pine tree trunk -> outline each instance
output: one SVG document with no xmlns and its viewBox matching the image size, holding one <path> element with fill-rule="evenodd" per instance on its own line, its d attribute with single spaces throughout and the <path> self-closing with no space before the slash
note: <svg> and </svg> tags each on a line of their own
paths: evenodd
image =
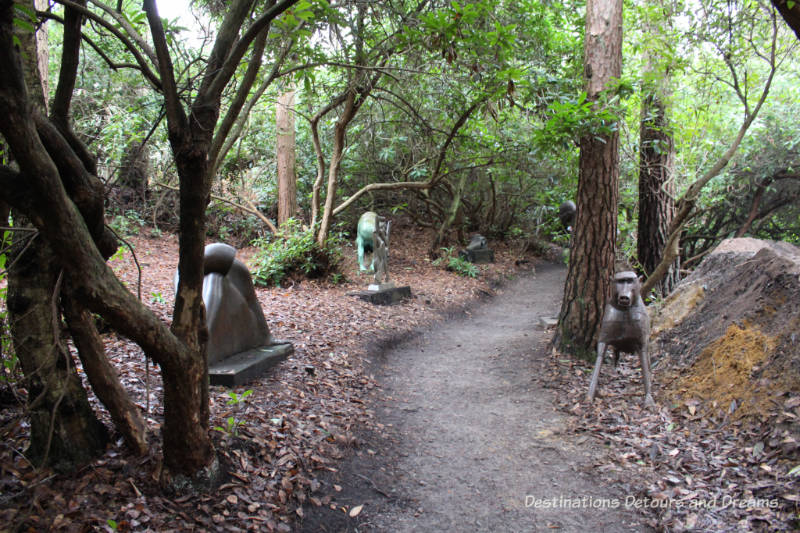
<svg viewBox="0 0 800 533">
<path fill-rule="evenodd" d="M 614 271 L 618 197 L 619 159 L 618 149 L 619 133 L 615 131 L 602 137 L 590 134 L 583 137 L 580 143 L 579 179 L 577 195 L 577 209 L 572 249 L 562 305 L 554 343 L 562 351 L 591 359 L 602 320 L 604 306 L 610 291 L 610 279 Z M 621 72 L 622 12 L 622 0 L 588 0 L 586 8 L 585 71 L 587 79 L 588 98 L 595 101 L 611 81 L 619 78 Z"/>
<path fill-rule="evenodd" d="M 658 95 L 650 93 L 643 99 L 640 144 L 639 211 L 637 253 L 640 264 L 646 275 L 650 275 L 659 264 L 667 242 L 669 227 L 675 212 L 674 198 L 675 188 L 673 177 L 674 161 L 674 144 L 668 129 L 664 106 Z M 679 257 L 669 268 L 667 273 L 655 288 L 659 296 L 665 296 L 671 292 L 680 280 L 680 263 Z"/>
</svg>

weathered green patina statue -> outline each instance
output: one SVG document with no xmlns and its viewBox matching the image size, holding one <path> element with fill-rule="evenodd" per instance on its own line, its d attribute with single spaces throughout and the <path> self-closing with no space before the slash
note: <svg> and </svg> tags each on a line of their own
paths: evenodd
<svg viewBox="0 0 800 533">
<path fill-rule="evenodd" d="M 388 263 L 389 255 L 389 238 L 391 221 L 384 221 L 383 217 L 378 217 L 378 226 L 373 235 L 373 266 L 375 283 L 379 285 L 389 283 Z"/>
<path fill-rule="evenodd" d="M 375 262 L 374 251 L 375 246 L 373 236 L 374 232 L 378 229 L 378 216 L 375 212 L 367 211 L 359 219 L 357 230 L 357 240 L 356 238 L 359 267 L 361 271 L 374 271 Z M 366 267 L 364 262 L 366 253 L 372 254 L 372 261 L 369 268 Z"/>
</svg>

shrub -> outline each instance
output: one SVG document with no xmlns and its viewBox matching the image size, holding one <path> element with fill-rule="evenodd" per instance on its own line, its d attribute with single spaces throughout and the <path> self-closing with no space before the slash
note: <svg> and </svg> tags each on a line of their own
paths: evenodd
<svg viewBox="0 0 800 533">
<path fill-rule="evenodd" d="M 124 215 L 118 215 L 113 218 L 109 224 L 112 230 L 122 237 L 128 237 L 138 235 L 140 231 L 140 229 L 145 223 L 137 211 L 133 210 L 127 210 Z"/>
<path fill-rule="evenodd" d="M 335 237 L 330 238 L 323 247 L 318 245 L 311 230 L 304 230 L 298 221 L 290 220 L 282 227 L 283 233 L 279 238 L 271 242 L 264 239 L 258 239 L 253 243 L 259 248 L 253 258 L 252 271 L 255 283 L 266 286 L 279 286 L 287 278 L 319 278 L 337 272 L 341 259 L 341 253 L 339 249 L 339 239 Z"/>
<path fill-rule="evenodd" d="M 437 259 L 432 262 L 433 266 L 440 266 L 441 264 L 446 262 L 445 269 L 462 276 L 476 278 L 480 272 L 479 267 L 472 263 L 460 257 L 453 255 L 457 252 L 454 247 L 442 247 L 441 250 L 442 254 Z"/>
<path fill-rule="evenodd" d="M 456 273 L 459 275 L 466 277 L 476 278 L 480 271 L 478 266 L 460 257 L 450 257 L 446 269 Z"/>
</svg>

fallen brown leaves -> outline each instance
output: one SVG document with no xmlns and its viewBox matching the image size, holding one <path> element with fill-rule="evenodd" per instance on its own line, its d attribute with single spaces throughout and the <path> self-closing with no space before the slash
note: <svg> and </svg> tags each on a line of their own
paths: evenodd
<svg viewBox="0 0 800 533">
<path fill-rule="evenodd" d="M 224 388 L 212 387 L 211 406 L 213 435 L 225 476 L 224 484 L 207 494 L 165 494 L 157 485 L 160 463 L 161 384 L 157 366 L 147 365 L 138 346 L 110 331 L 104 335 L 107 353 L 134 401 L 147 412 L 152 452 L 146 457 L 131 457 L 118 439 L 102 457 L 73 475 L 58 475 L 46 469 L 35 470 L 23 457 L 29 430 L 18 402 L 0 406 L 0 426 L 4 443 L 0 451 L 0 523 L 16 530 L 85 531 L 89 530 L 154 531 L 212 530 L 219 531 L 289 531 L 296 517 L 302 518 L 309 506 L 340 508 L 322 487 L 319 473 L 334 470 L 348 448 L 358 446 L 357 431 L 375 423 L 366 402 L 366 394 L 377 386 L 370 372 L 371 347 L 377 342 L 389 343 L 442 318 L 446 313 L 492 292 L 493 283 L 515 272 L 515 252 L 497 244 L 495 264 L 481 267 L 480 279 L 463 278 L 432 265 L 425 257 L 430 235 L 411 227 L 394 230 L 390 274 L 397 285 L 410 285 L 415 298 L 395 307 L 375 307 L 348 294 L 365 288 L 371 278 L 358 274 L 354 248 L 347 247 L 344 270 L 348 281 L 340 286 L 308 281 L 283 288 L 256 289 L 274 338 L 294 342 L 295 353 L 265 378 L 232 391 L 239 397 L 248 389 L 252 394 L 238 402 Z M 168 322 L 173 300 L 172 278 L 177 262 L 177 241 L 173 235 L 155 240 L 139 237 L 131 239 L 141 270 L 141 300 Z M 136 294 L 140 278 L 130 251 L 111 262 L 116 272 Z M 94 398 L 99 415 L 110 425 L 108 415 Z M 242 250 L 240 257 L 247 259 L 253 250 Z M 361 509 L 341 509 L 355 516 Z"/>
<path fill-rule="evenodd" d="M 591 366 L 553 351 L 541 379 L 557 392 L 559 409 L 570 414 L 570 425 L 577 439 L 591 438 L 608 447 L 604 459 L 594 465 L 594 473 L 605 481 L 620 485 L 630 505 L 645 509 L 651 516 L 650 525 L 658 530 L 679 531 L 758 531 L 797 530 L 798 524 L 800 477 L 792 470 L 800 464 L 798 425 L 800 397 L 787 397 L 759 419 L 738 419 L 727 414 L 718 417 L 698 410 L 696 402 L 660 405 L 659 411 L 651 412 L 642 407 L 643 391 L 640 371 L 635 356 L 623 355 L 616 371 L 606 364 L 601 379 L 601 396 L 591 405 L 585 399 Z M 656 378 L 655 401 L 665 402 Z"/>
</svg>

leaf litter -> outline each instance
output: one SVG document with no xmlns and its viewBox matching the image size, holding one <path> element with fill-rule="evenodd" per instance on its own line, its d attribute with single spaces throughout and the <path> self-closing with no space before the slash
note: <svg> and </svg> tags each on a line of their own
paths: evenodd
<svg viewBox="0 0 800 533">
<path fill-rule="evenodd" d="M 366 397 L 377 385 L 369 370 L 369 348 L 377 342 L 391 342 L 494 292 L 496 284 L 516 272 L 517 251 L 502 243 L 495 244 L 497 263 L 482 266 L 478 279 L 464 278 L 433 265 L 426 255 L 431 233 L 410 226 L 394 230 L 390 276 L 397 285 L 411 285 L 413 299 L 392 307 L 374 306 L 352 296 L 370 282 L 371 276 L 359 274 L 352 244 L 345 247 L 343 269 L 346 281 L 337 285 L 314 280 L 292 283 L 285 287 L 255 288 L 274 339 L 292 341 L 296 352 L 266 376 L 232 391 L 239 397 L 250 389 L 253 393 L 236 403 L 223 387 L 210 387 L 210 406 L 212 437 L 226 477 L 221 485 L 209 493 L 165 494 L 157 484 L 161 461 L 160 425 L 163 418 L 162 392 L 158 367 L 147 363 L 138 345 L 112 331 L 103 331 L 106 352 L 131 397 L 145 412 L 151 453 L 143 457 L 131 456 L 118 435 L 104 455 L 71 475 L 57 474 L 48 469 L 34 469 L 23 456 L 30 430 L 23 413 L 24 389 L 17 390 L 18 398 L 0 404 L 0 423 L 4 445 L 0 450 L 0 522 L 18 531 L 85 531 L 89 530 L 156 531 L 214 530 L 219 531 L 289 531 L 309 506 L 338 508 L 336 502 L 323 489 L 320 472 L 336 472 L 337 464 L 349 448 L 358 446 L 357 431 L 377 424 Z M 171 234 L 155 239 L 138 236 L 130 239 L 142 270 L 140 278 L 130 250 L 111 262 L 113 270 L 135 294 L 140 288 L 143 302 L 169 324 L 173 299 L 172 279 L 177 263 L 177 238 Z M 112 428 L 107 412 L 90 392 L 90 397 L 98 416 Z M 237 255 L 246 262 L 255 249 L 245 248 Z M 355 518 L 363 507 L 357 506 L 347 511 Z"/>
<path fill-rule="evenodd" d="M 797 250 L 786 251 L 787 245 L 736 239 L 725 241 L 669 298 L 665 308 L 655 310 L 667 327 L 656 327 L 650 351 L 654 365 L 654 395 L 660 407 L 655 413 L 641 408 L 643 393 L 638 358 L 624 354 L 616 371 L 609 366 L 601 377 L 601 397 L 589 405 L 585 400 L 591 366 L 553 351 L 541 380 L 557 391 L 560 410 L 571 414 L 570 427 L 577 437 L 589 436 L 606 447 L 607 453 L 596 469 L 603 480 L 619 484 L 625 493 L 649 502 L 650 526 L 660 531 L 797 531 L 800 525 L 800 368 L 795 334 L 800 324 L 800 283 Z"/>
</svg>

